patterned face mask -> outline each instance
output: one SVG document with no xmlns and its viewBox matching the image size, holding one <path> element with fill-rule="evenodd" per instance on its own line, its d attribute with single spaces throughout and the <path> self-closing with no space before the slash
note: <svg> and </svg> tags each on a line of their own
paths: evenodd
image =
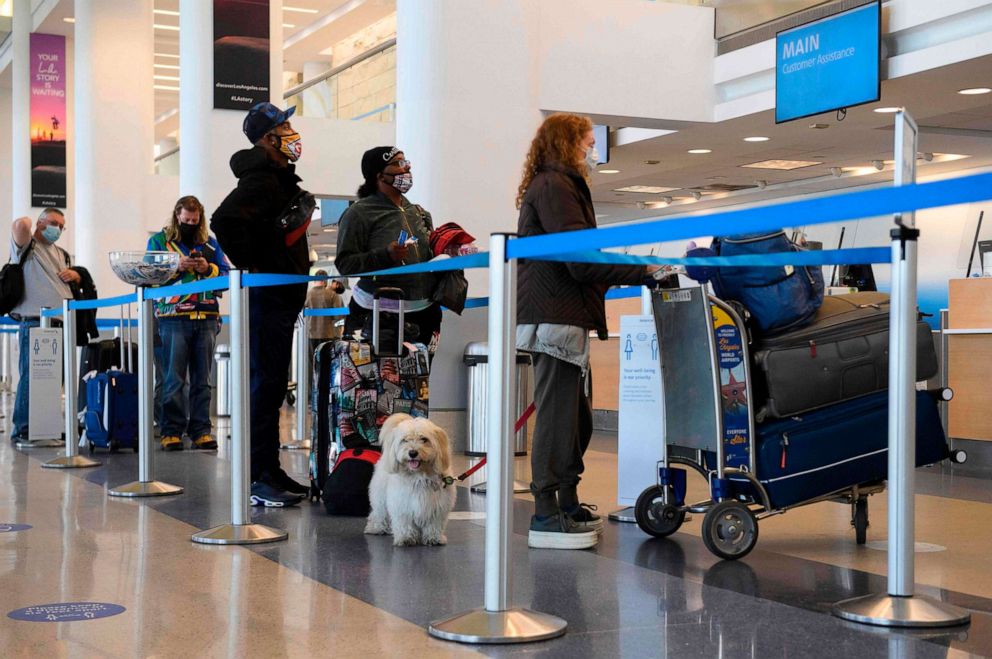
<svg viewBox="0 0 992 659">
<path fill-rule="evenodd" d="M 411 173 L 406 173 L 394 175 L 391 185 L 398 190 L 401 194 L 405 194 L 412 188 L 413 182 L 413 178 Z"/>
<path fill-rule="evenodd" d="M 290 161 L 295 162 L 299 159 L 302 153 L 302 140 L 299 133 L 294 132 L 290 134 L 278 136 L 280 140 L 279 150 L 288 157 Z"/>
</svg>

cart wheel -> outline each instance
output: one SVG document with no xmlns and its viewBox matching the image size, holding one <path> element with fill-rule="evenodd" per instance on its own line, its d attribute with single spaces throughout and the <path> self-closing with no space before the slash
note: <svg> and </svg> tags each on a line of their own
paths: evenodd
<svg viewBox="0 0 992 659">
<path fill-rule="evenodd" d="M 752 550 L 758 539 L 758 524 L 754 515 L 746 505 L 735 501 L 725 501 L 716 505 L 707 512 L 702 523 L 702 537 L 705 545 L 712 553 L 723 559 L 732 560 L 742 558 Z"/>
<path fill-rule="evenodd" d="M 112 454 L 118 452 L 120 447 L 119 444 L 116 440 L 112 440 L 109 445 L 109 449 Z"/>
<path fill-rule="evenodd" d="M 91 456 L 95 453 L 95 447 L 94 443 L 90 441 L 89 443 L 88 441 L 88 451 Z"/>
<path fill-rule="evenodd" d="M 866 497 L 862 497 L 857 499 L 854 505 L 854 514 L 852 522 L 856 533 L 856 542 L 859 546 L 865 544 L 867 540 L 867 530 L 869 525 L 868 512 L 868 501 Z"/>
<path fill-rule="evenodd" d="M 685 511 L 672 504 L 665 504 L 664 499 L 664 491 L 661 486 L 655 485 L 644 490 L 638 498 L 635 507 L 635 517 L 638 527 L 647 534 L 656 537 L 665 537 L 677 531 L 683 523 L 685 516 Z M 669 500 L 673 499 L 674 495 L 669 487 Z"/>
<path fill-rule="evenodd" d="M 296 398 L 295 392 L 287 392 L 285 400 L 286 400 L 287 404 L 291 406 L 295 406 Z"/>
</svg>

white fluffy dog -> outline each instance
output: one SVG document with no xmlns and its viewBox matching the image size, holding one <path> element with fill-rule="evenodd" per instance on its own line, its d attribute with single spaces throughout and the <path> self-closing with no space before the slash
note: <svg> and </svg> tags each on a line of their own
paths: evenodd
<svg viewBox="0 0 992 659">
<path fill-rule="evenodd" d="M 380 432 L 382 456 L 376 465 L 369 487 L 371 510 L 365 530 L 366 534 L 393 534 L 395 546 L 426 545 L 444 545 L 447 541 L 444 533 L 449 513 L 455 504 L 456 492 L 453 479 L 450 473 L 451 455 L 448 437 L 441 428 L 424 418 L 415 418 L 405 414 L 394 414 L 387 419 Z"/>
</svg>

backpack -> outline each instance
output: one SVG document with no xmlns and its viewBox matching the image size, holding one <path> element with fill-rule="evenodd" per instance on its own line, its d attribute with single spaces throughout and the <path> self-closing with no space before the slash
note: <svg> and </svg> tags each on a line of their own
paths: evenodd
<svg viewBox="0 0 992 659">
<path fill-rule="evenodd" d="M 822 304 L 824 293 L 824 281 L 821 268 L 817 266 L 744 266 L 715 268 L 712 273 L 714 291 L 719 298 L 741 302 L 750 313 L 756 329 L 761 334 L 768 335 L 798 328 L 808 323 Z M 711 248 L 719 256 L 778 253 L 803 250 L 781 231 L 714 238 Z"/>
<path fill-rule="evenodd" d="M 7 315 L 21 302 L 25 293 L 25 284 L 22 264 L 27 258 L 34 246 L 33 238 L 17 262 L 9 262 L 0 269 L 0 315 Z"/>
<path fill-rule="evenodd" d="M 347 449 L 340 453 L 331 472 L 325 481 L 322 497 L 328 514 L 344 516 L 368 516 L 370 509 L 370 501 L 368 491 L 376 463 L 382 454 L 374 448 L 365 447 Z"/>
</svg>

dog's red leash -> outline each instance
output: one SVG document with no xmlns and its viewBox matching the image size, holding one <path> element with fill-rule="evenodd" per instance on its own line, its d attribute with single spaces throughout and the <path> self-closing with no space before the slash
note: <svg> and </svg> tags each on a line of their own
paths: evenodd
<svg viewBox="0 0 992 659">
<path fill-rule="evenodd" d="M 519 419 L 514 423 L 514 435 L 521 430 L 528 421 L 530 417 L 536 410 L 535 403 L 532 402 L 526 409 Z M 461 482 L 465 480 L 485 465 L 487 461 L 487 457 L 483 457 L 478 463 L 462 474 L 455 479 Z"/>
</svg>

